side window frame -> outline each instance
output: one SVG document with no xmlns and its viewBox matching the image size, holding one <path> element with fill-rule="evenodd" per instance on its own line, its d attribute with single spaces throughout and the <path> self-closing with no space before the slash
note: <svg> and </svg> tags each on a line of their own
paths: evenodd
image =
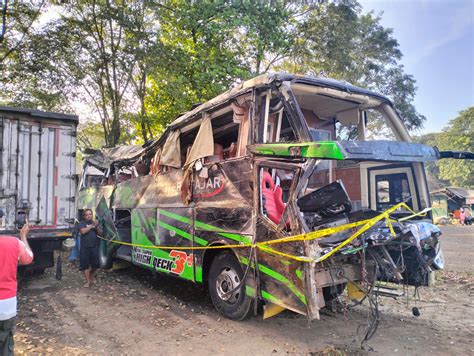
<svg viewBox="0 0 474 356">
<path fill-rule="evenodd" d="M 279 90 L 267 88 L 256 93 L 256 105 L 257 109 L 254 118 L 256 122 L 254 126 L 256 129 L 256 135 L 254 135 L 254 143 L 258 144 L 265 143 L 272 143 L 281 142 L 281 130 L 285 115 L 294 137 L 295 138 L 289 142 L 299 142 L 301 134 L 298 131 L 298 125 L 293 121 L 300 120 L 298 113 L 291 112 L 291 106 Z M 269 116 L 276 114 L 276 117 L 273 123 L 269 123 Z M 275 139 L 269 136 L 269 127 L 271 127 L 272 131 L 275 135 Z M 271 107 L 271 102 L 275 100 L 275 99 L 279 101 Z M 273 113 L 271 110 L 273 108 Z"/>
<path fill-rule="evenodd" d="M 384 165 L 380 166 L 374 166 L 367 169 L 369 194 L 369 208 L 376 210 L 378 205 L 377 198 L 377 190 L 376 177 L 380 175 L 385 175 L 405 173 L 407 178 L 411 196 L 412 198 L 408 204 L 417 212 L 420 208 L 420 199 L 416 177 L 414 173 L 413 167 L 410 165 Z"/>
</svg>

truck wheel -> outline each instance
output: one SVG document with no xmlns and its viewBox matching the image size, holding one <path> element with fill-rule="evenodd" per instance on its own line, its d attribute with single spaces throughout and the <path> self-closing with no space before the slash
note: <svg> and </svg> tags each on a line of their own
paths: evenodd
<svg viewBox="0 0 474 356">
<path fill-rule="evenodd" d="M 244 273 L 237 259 L 232 253 L 225 252 L 216 256 L 212 262 L 210 269 L 208 283 L 209 291 L 213 304 L 219 313 L 228 318 L 233 320 L 240 321 L 246 318 L 249 314 L 252 301 L 252 298 L 246 295 L 244 285 L 241 284 Z"/>
</svg>

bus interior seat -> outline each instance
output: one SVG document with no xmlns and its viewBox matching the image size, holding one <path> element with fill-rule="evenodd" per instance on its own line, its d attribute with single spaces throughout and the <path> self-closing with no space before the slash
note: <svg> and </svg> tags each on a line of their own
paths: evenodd
<svg viewBox="0 0 474 356">
<path fill-rule="evenodd" d="M 269 172 L 264 172 L 262 179 L 262 194 L 264 199 L 263 206 L 266 213 L 270 220 L 272 220 L 276 225 L 280 222 L 283 212 L 285 208 L 285 204 L 282 199 L 282 188 L 279 186 L 275 187 L 275 184 Z"/>
<path fill-rule="evenodd" d="M 205 163 L 211 163 L 220 161 L 224 160 L 224 150 L 222 145 L 218 144 L 214 144 L 214 155 L 206 157 L 205 159 Z"/>
<path fill-rule="evenodd" d="M 237 143 L 233 141 L 227 149 L 227 159 L 235 158 L 237 155 Z"/>
</svg>

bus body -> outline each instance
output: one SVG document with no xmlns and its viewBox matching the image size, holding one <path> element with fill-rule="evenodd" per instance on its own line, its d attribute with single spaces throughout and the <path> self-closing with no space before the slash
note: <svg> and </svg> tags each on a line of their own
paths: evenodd
<svg viewBox="0 0 474 356">
<path fill-rule="evenodd" d="M 161 137 L 143 146 L 125 146 L 101 151 L 85 159 L 78 200 L 79 215 L 86 207 L 94 210 L 105 231 L 101 247 L 101 263 L 108 268 L 114 258 L 126 260 L 138 266 L 207 285 L 214 305 L 220 313 L 234 320 L 244 319 L 258 302 L 264 303 L 264 311 L 288 309 L 318 320 L 320 309 L 337 300 L 346 288 L 350 299 L 359 300 L 372 292 L 377 281 L 397 282 L 416 286 L 427 285 L 430 271 L 444 267 L 438 238 L 440 231 L 430 223 L 430 201 L 423 162 L 439 159 L 439 152 L 431 147 L 412 143 L 405 127 L 389 99 L 375 93 L 333 80 L 277 73 L 254 78 L 185 113 L 169 125 Z M 424 210 L 424 215 L 411 215 Z"/>
</svg>

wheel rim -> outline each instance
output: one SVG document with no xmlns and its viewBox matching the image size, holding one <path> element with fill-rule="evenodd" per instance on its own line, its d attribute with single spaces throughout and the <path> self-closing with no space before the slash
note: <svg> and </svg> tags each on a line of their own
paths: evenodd
<svg viewBox="0 0 474 356">
<path fill-rule="evenodd" d="M 231 268 L 227 267 L 228 268 L 223 269 L 219 275 L 216 280 L 216 287 L 217 293 L 220 299 L 228 303 L 233 304 L 237 303 L 240 295 L 240 288 L 239 288 L 231 293 L 229 293 L 237 287 L 240 283 L 240 279 L 237 273 Z"/>
</svg>

